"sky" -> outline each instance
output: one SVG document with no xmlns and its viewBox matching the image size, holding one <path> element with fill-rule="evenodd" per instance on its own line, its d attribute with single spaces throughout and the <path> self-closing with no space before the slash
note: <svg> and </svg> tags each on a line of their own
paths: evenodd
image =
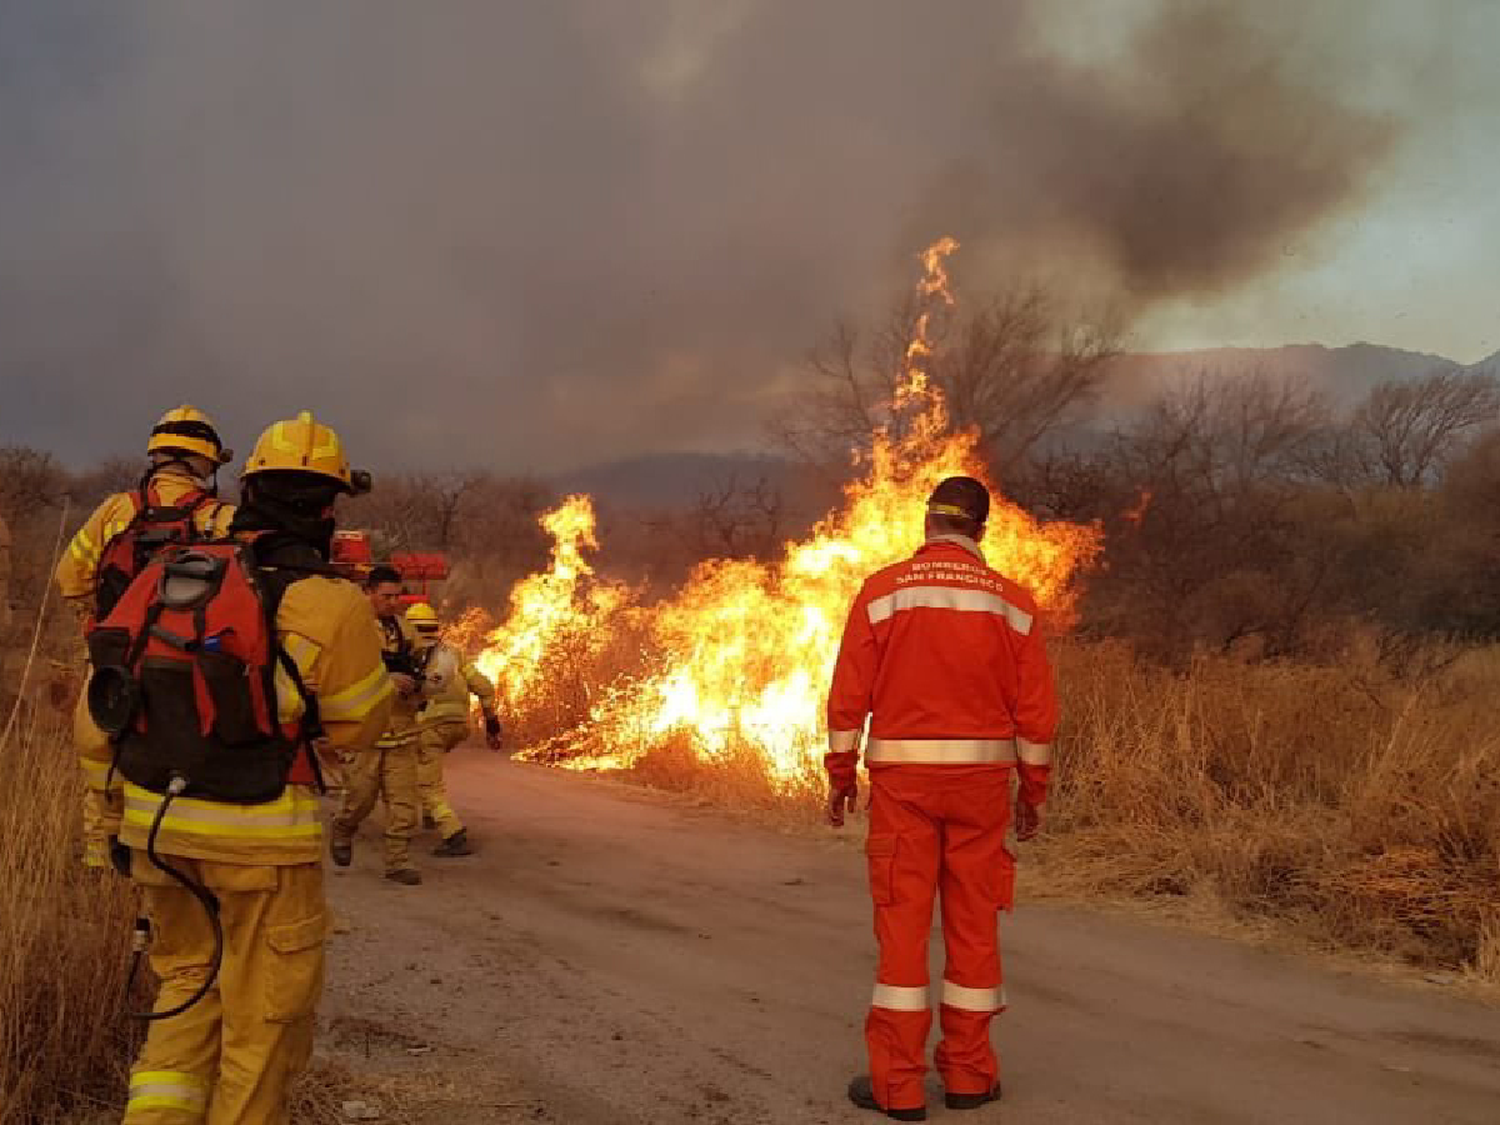
<svg viewBox="0 0 1500 1125">
<path fill-rule="evenodd" d="M 185 400 L 209 410 L 241 451 L 266 422 L 309 408 L 342 430 L 356 460 L 377 469 L 470 466 L 543 473 L 649 451 L 742 450 L 762 442 L 765 417 L 796 390 L 802 356 L 840 320 L 871 322 L 916 278 L 916 252 L 939 235 L 956 235 L 960 301 L 1035 280 L 1081 317 L 1114 316 L 1136 349 L 1368 340 L 1473 362 L 1500 349 L 1500 4 L 1484 0 L 1277 0 L 1252 6 L 1221 0 L 716 0 L 224 0 L 220 1 L 0 0 L 0 442 L 43 446 L 74 462 L 135 450 L 160 411 Z"/>
</svg>

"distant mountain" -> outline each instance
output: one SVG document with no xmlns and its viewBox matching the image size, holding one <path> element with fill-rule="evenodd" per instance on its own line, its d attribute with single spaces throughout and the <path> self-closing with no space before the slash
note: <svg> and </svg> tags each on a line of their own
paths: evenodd
<svg viewBox="0 0 1500 1125">
<path fill-rule="evenodd" d="M 787 484 L 799 470 L 789 461 L 767 455 L 747 453 L 725 454 L 681 452 L 643 455 L 581 468 L 553 476 L 552 483 L 562 491 L 586 493 L 605 503 L 624 507 L 677 508 L 693 504 L 703 493 L 730 485 L 751 486 L 763 478 L 778 486 Z"/>
<path fill-rule="evenodd" d="M 1492 374 L 1500 378 L 1500 350 L 1492 355 L 1473 364 L 1466 368 L 1469 372 Z"/>
<path fill-rule="evenodd" d="M 1263 374 L 1280 377 L 1303 376 L 1338 403 L 1352 403 L 1381 382 L 1417 378 L 1439 370 L 1464 370 L 1464 366 L 1446 357 L 1365 343 L 1358 343 L 1333 349 L 1320 344 L 1302 344 L 1271 348 L 1222 348 L 1170 353 L 1130 353 L 1113 361 L 1101 404 L 1106 408 L 1137 406 L 1166 386 L 1200 376 Z M 1500 358 L 1500 354 L 1469 369 L 1478 370 Z"/>
<path fill-rule="evenodd" d="M 1114 359 L 1095 415 L 1062 428 L 1048 444 L 1083 451 L 1099 445 L 1113 423 L 1166 387 L 1199 377 L 1234 376 L 1258 373 L 1283 377 L 1304 377 L 1339 404 L 1353 404 L 1375 386 L 1389 380 L 1414 379 L 1439 370 L 1500 373 L 1500 352 L 1468 367 L 1441 356 L 1364 343 L 1334 348 L 1311 343 L 1271 348 L 1220 348 L 1168 353 L 1130 353 Z M 808 478 L 804 469 L 788 460 L 764 454 L 680 452 L 642 455 L 580 468 L 554 476 L 551 481 L 559 490 L 585 492 L 611 507 L 668 509 L 689 507 L 703 494 L 732 482 L 748 487 L 763 478 L 791 497 L 820 510 L 836 501 L 836 494 Z"/>
</svg>

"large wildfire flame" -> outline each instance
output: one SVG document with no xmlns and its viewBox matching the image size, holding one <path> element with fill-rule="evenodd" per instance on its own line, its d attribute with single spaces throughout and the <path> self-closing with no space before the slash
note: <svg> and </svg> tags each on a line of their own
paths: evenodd
<svg viewBox="0 0 1500 1125">
<path fill-rule="evenodd" d="M 542 520 L 556 542 L 551 567 L 516 586 L 506 621 L 489 635 L 479 666 L 498 681 L 508 707 L 523 710 L 554 645 L 604 646 L 620 629 L 638 630 L 654 660 L 647 670 L 598 687 L 585 720 L 532 753 L 574 768 L 626 768 L 657 747 L 685 738 L 696 756 L 709 761 L 746 750 L 758 756 L 775 783 L 786 786 L 810 775 L 824 752 L 823 702 L 847 611 L 865 576 L 915 549 L 925 499 L 939 480 L 954 473 L 985 477 L 973 432 L 954 432 L 940 391 L 929 382 L 930 320 L 953 304 L 944 263 L 958 244 L 946 238 L 926 250 L 918 295 L 922 304 L 888 421 L 872 437 L 871 448 L 857 459 L 863 474 L 845 487 L 845 505 L 816 526 L 808 540 L 788 544 L 778 563 L 717 559 L 700 564 L 683 589 L 662 604 L 635 606 L 627 590 L 595 580 L 583 552 L 595 548 L 592 507 L 584 497 L 572 497 Z M 1042 524 L 997 496 L 983 546 L 990 564 L 1033 590 L 1042 605 L 1063 616 L 1071 609 L 1073 577 L 1099 550 L 1097 530 L 1064 523 Z"/>
</svg>

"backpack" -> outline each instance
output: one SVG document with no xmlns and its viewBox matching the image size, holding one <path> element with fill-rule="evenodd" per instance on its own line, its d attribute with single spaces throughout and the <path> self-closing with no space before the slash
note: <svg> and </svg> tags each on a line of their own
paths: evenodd
<svg viewBox="0 0 1500 1125">
<path fill-rule="evenodd" d="M 88 690 L 89 713 L 115 744 L 114 768 L 131 783 L 163 795 L 176 775 L 186 780 L 185 796 L 238 804 L 259 804 L 277 799 L 289 783 L 322 784 L 309 742 L 320 734 L 317 706 L 278 640 L 274 617 L 285 588 L 304 575 L 263 568 L 255 562 L 252 543 L 217 541 L 170 547 L 150 559 L 88 638 L 94 671 Z M 303 698 L 303 715 L 291 724 L 279 722 L 275 679 L 280 666 Z"/>
<path fill-rule="evenodd" d="M 195 520 L 198 511 L 214 499 L 209 493 L 197 489 L 189 493 L 174 505 L 151 504 L 148 477 L 136 492 L 129 494 L 136 511 L 127 526 L 108 540 L 102 550 L 95 578 L 95 621 L 101 621 L 109 615 L 132 582 L 154 555 L 169 546 L 194 542 L 204 538 L 199 532 Z"/>
</svg>

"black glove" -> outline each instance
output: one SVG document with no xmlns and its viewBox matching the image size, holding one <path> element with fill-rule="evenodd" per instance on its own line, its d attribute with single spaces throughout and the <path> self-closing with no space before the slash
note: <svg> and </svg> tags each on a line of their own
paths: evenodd
<svg viewBox="0 0 1500 1125">
<path fill-rule="evenodd" d="M 108 837 L 108 852 L 111 865 L 123 876 L 129 878 L 131 873 L 132 851 L 128 846 L 122 844 L 117 837 Z"/>
<path fill-rule="evenodd" d="M 484 724 L 485 728 L 487 745 L 492 749 L 499 749 L 503 740 L 502 724 L 496 715 L 486 715 Z"/>
</svg>

